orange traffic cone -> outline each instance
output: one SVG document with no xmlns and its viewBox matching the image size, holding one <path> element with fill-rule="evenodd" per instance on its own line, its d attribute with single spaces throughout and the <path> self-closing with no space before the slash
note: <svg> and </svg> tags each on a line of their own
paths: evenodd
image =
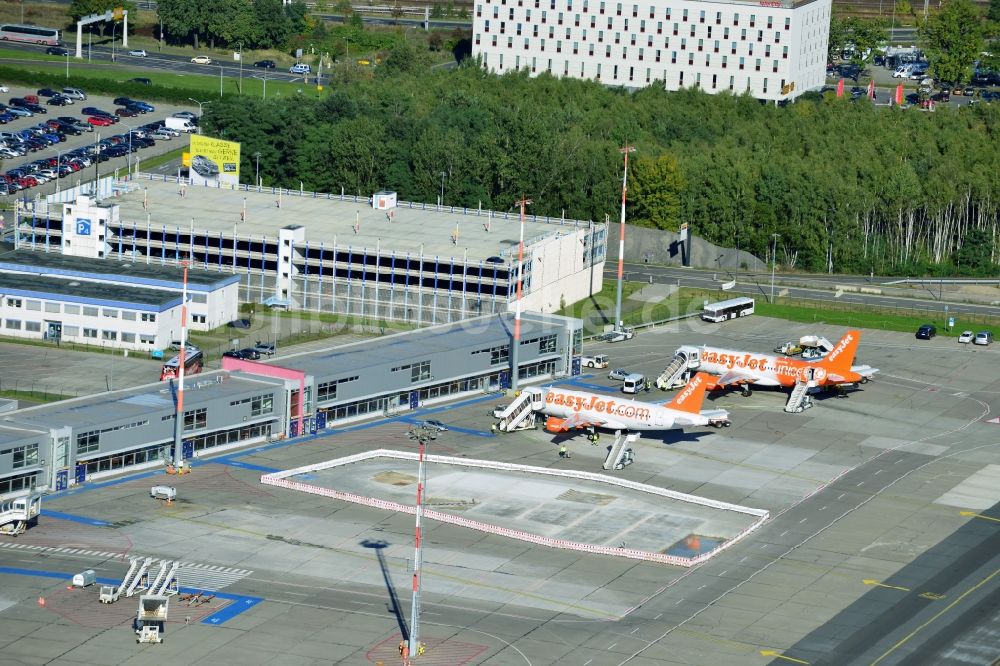
<svg viewBox="0 0 1000 666">
<path fill-rule="evenodd" d="M 42 596 L 38 597 L 38 605 L 44 607 L 46 602 L 44 597 L 40 597 Z"/>
</svg>

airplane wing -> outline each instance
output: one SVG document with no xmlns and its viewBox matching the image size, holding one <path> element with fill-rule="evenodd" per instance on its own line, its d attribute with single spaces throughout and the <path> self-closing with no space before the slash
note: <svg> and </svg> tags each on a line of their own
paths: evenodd
<svg viewBox="0 0 1000 666">
<path fill-rule="evenodd" d="M 727 410 L 723 409 L 713 409 L 711 410 L 703 410 L 696 414 L 679 414 L 674 420 L 674 426 L 684 427 L 703 426 L 707 424 L 713 424 L 729 421 L 729 414 Z"/>
<path fill-rule="evenodd" d="M 735 371 L 728 371 L 718 379 L 715 383 L 718 386 L 722 386 L 737 385 L 747 383 L 753 383 L 757 379 L 748 374 Z"/>
<path fill-rule="evenodd" d="M 562 427 L 568 430 L 577 428 L 596 427 L 600 427 L 610 429 L 625 430 L 629 429 L 624 424 L 617 421 L 601 418 L 596 418 L 576 413 L 568 417 L 562 422 Z"/>
</svg>

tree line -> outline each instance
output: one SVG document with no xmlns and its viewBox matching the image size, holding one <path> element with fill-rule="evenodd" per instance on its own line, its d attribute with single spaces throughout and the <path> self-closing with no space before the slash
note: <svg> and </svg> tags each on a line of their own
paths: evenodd
<svg viewBox="0 0 1000 666">
<path fill-rule="evenodd" d="M 513 73 L 497 77 L 471 64 L 452 71 L 403 72 L 340 85 L 327 95 L 265 101 L 231 97 L 207 107 L 204 122 L 208 133 L 243 142 L 243 174 L 253 174 L 251 156 L 260 153 L 260 174 L 266 185 L 366 195 L 385 188 L 397 191 L 402 199 L 435 203 L 443 187 L 445 204 L 506 210 L 524 193 L 533 199 L 532 213 L 601 221 L 619 217 L 623 159 L 619 148 L 628 143 L 638 147 L 630 160 L 628 216 L 631 223 L 673 230 L 686 221 L 697 235 L 768 258 L 776 232 L 779 265 L 814 271 L 908 274 L 943 271 L 971 273 L 995 271 L 1000 259 L 1000 105 L 981 104 L 959 110 L 941 106 L 934 113 L 874 107 L 869 103 L 814 96 L 783 108 L 728 94 L 709 95 L 694 89 L 668 93 L 656 86 L 630 93 L 589 82 Z"/>
</svg>

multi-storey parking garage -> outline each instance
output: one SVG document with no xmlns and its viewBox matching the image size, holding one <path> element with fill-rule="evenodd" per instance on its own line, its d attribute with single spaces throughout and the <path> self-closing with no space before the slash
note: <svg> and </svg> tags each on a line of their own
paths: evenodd
<svg viewBox="0 0 1000 666">
<path fill-rule="evenodd" d="M 148 264 L 172 264 L 191 257 L 194 268 L 241 275 L 241 299 L 246 302 L 279 303 L 293 308 L 423 324 L 441 323 L 509 310 L 516 295 L 520 214 L 513 210 L 503 212 L 397 201 L 394 193 L 380 192 L 371 197 L 259 188 L 243 185 L 236 190 L 189 186 L 182 179 L 141 174 L 130 181 L 103 181 L 98 198 L 83 197 L 76 189 L 57 198 L 18 210 L 18 247 L 36 249 L 58 249 L 65 254 Z M 528 215 L 524 227 L 523 308 L 550 313 L 600 290 L 606 251 L 606 224 Z M 80 235 L 78 220 L 86 220 L 88 234 Z"/>
</svg>

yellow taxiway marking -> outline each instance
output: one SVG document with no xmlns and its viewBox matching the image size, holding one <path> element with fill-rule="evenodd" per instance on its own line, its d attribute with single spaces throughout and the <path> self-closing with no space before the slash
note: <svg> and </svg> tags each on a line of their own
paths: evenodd
<svg viewBox="0 0 1000 666">
<path fill-rule="evenodd" d="M 871 585 L 886 588 L 909 592 L 911 589 L 899 586 L 886 584 L 874 579 L 864 579 L 862 582 L 866 585 Z"/>
<path fill-rule="evenodd" d="M 799 664 L 808 665 L 810 662 L 786 656 L 775 650 L 760 650 L 760 654 L 763 656 L 772 657 Z"/>
<path fill-rule="evenodd" d="M 891 647 L 874 661 L 870 666 L 875 666 L 889 655 L 916 635 L 920 631 L 928 626 L 959 603 L 967 596 L 986 584 L 1000 573 L 1000 569 L 997 569 L 987 577 L 963 593 L 951 603 L 918 627 Z"/>
<path fill-rule="evenodd" d="M 959 511 L 961 516 L 969 517 L 973 517 L 996 522 L 1000 522 L 1000 518 L 993 517 L 980 514 L 973 511 Z"/>
</svg>

